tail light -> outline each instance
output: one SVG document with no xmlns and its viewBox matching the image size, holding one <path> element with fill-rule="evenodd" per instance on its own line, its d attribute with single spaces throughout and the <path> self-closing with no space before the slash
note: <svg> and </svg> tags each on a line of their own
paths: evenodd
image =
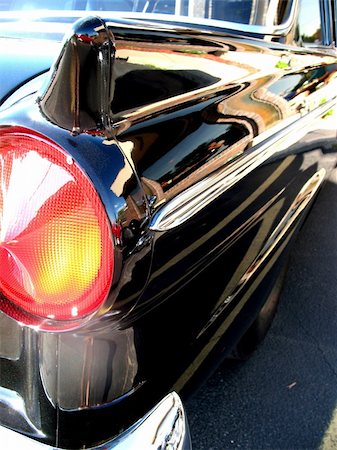
<svg viewBox="0 0 337 450">
<path fill-rule="evenodd" d="M 0 129 L 0 292 L 0 308 L 7 314 L 24 323 L 32 325 L 61 321 L 73 321 L 89 315 L 96 311 L 105 300 L 110 289 L 114 266 L 111 230 L 107 215 L 100 199 L 90 180 L 73 160 L 63 149 L 45 137 L 29 130 L 17 127 Z"/>
</svg>

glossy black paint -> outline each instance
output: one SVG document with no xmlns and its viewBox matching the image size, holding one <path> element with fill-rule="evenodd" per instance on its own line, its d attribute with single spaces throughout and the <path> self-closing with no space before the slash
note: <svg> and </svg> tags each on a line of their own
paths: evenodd
<svg viewBox="0 0 337 450">
<path fill-rule="evenodd" d="M 226 355 L 255 317 L 268 295 L 295 236 L 327 172 L 336 164 L 336 129 L 327 127 L 323 119 L 335 97 L 337 65 L 335 54 L 294 48 L 291 52 L 281 45 L 221 36 L 141 25 L 125 21 L 103 24 L 109 50 L 116 49 L 115 61 L 103 74 L 115 88 L 113 99 L 102 107 L 102 89 L 98 89 L 97 104 L 85 102 L 86 95 L 93 94 L 102 69 L 100 59 L 92 57 L 95 50 L 81 38 L 89 56 L 81 61 L 80 87 L 66 82 L 67 66 L 73 62 L 69 55 L 71 38 L 66 43 L 58 63 L 46 79 L 36 105 L 36 93 L 0 112 L 0 126 L 22 126 L 33 129 L 51 138 L 65 149 L 89 175 L 102 199 L 112 224 L 121 227 L 121 240 L 115 243 L 116 270 L 111 293 L 104 306 L 92 319 L 75 330 L 52 334 L 27 328 L 2 315 L 0 332 L 20 337 L 17 354 L 1 358 L 0 384 L 4 389 L 21 394 L 26 414 L 10 415 L 10 405 L 5 406 L 0 416 L 1 423 L 54 445 L 67 448 L 93 445 L 116 435 L 140 417 L 170 389 L 184 393 L 213 365 Z M 206 181 L 207 187 L 215 176 L 231 181 L 202 207 L 182 218 L 180 224 L 161 230 L 152 225 L 155 218 L 181 194 L 189 194 L 192 201 L 200 194 L 195 188 Z M 78 94 L 79 109 L 71 110 L 67 101 L 70 91 Z M 61 84 L 55 83 L 56 75 L 65 75 Z M 171 62 L 170 68 L 165 67 L 167 54 Z M 80 33 L 92 38 L 92 30 Z M 164 87 L 157 81 L 163 77 L 166 81 Z M 67 114 L 61 115 L 63 101 Z M 273 141 L 273 136 L 282 136 L 279 141 Z"/>
</svg>

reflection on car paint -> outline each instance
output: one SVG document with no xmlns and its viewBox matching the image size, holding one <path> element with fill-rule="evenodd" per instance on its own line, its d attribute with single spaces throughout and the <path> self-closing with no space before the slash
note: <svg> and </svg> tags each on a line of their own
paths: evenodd
<svg viewBox="0 0 337 450">
<path fill-rule="evenodd" d="M 116 248 L 116 269 L 111 293 L 103 306 L 89 322 L 78 328 L 62 333 L 48 334 L 16 323 L 0 314 L 1 323 L 9 322 L 0 328 L 1 382 L 3 388 L 22 396 L 21 412 L 27 411 L 26 423 L 13 422 L 8 426 L 24 433 L 29 422 L 45 436 L 47 442 L 70 447 L 96 444 L 117 434 L 144 414 L 162 395 L 162 389 L 184 391 L 217 351 L 224 354 L 230 350 L 232 329 L 243 330 L 247 324 L 240 324 L 248 306 L 256 313 L 270 291 L 279 267 L 326 173 L 336 164 L 336 124 L 327 124 L 326 118 L 336 101 L 336 57 L 331 53 L 224 35 L 214 31 L 198 33 L 185 29 L 127 21 L 90 19 L 75 26 L 65 42 L 59 59 L 44 79 L 38 95 L 25 92 L 23 99 L 7 100 L 7 107 L 0 112 L 1 123 L 29 126 L 55 139 L 86 172 L 96 187 L 113 225 Z M 4 336 L 18 332 L 21 337 L 11 346 L 1 344 Z M 0 390 L 0 401 L 6 398 L 6 392 Z M 47 423 L 40 420 L 47 415 L 51 420 Z M 15 408 L 6 403 L 5 412 Z"/>
</svg>

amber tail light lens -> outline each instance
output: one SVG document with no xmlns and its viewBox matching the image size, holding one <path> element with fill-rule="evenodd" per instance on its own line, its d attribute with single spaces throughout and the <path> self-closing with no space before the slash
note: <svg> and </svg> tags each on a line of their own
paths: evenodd
<svg viewBox="0 0 337 450">
<path fill-rule="evenodd" d="M 1 298 L 0 307 L 5 313 L 24 323 L 34 325 L 40 322 L 72 321 L 88 316 L 97 310 L 105 300 L 110 289 L 113 272 L 113 243 L 110 224 L 105 210 L 99 197 L 90 180 L 82 170 L 63 149 L 48 139 L 34 132 L 21 128 L 0 128 L 0 284 Z"/>
</svg>

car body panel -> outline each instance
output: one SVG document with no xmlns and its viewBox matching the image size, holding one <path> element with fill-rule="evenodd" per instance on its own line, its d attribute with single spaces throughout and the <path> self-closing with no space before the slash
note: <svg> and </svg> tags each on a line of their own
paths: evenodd
<svg viewBox="0 0 337 450">
<path fill-rule="evenodd" d="M 35 74 L 39 76 L 50 56 L 21 79 L 17 78 L 1 94 L 5 101 L 0 109 L 0 126 L 32 129 L 48 137 L 67 151 L 93 182 L 112 224 L 118 231 L 114 241 L 116 266 L 110 294 L 100 309 L 81 323 L 49 332 L 25 326 L 0 313 L 0 405 L 0 424 L 51 445 L 63 448 L 93 447 L 116 436 L 146 414 L 165 394 L 174 390 L 183 395 L 229 353 L 239 338 L 253 321 L 266 300 L 289 253 L 291 245 L 326 176 L 336 163 L 336 124 L 331 113 L 336 104 L 337 64 L 335 51 L 320 48 L 308 49 L 260 39 L 230 35 L 209 29 L 204 31 L 167 24 L 88 18 L 76 23 L 63 43 L 63 47 L 50 72 L 26 85 L 13 98 L 7 95 Z"/>
</svg>

